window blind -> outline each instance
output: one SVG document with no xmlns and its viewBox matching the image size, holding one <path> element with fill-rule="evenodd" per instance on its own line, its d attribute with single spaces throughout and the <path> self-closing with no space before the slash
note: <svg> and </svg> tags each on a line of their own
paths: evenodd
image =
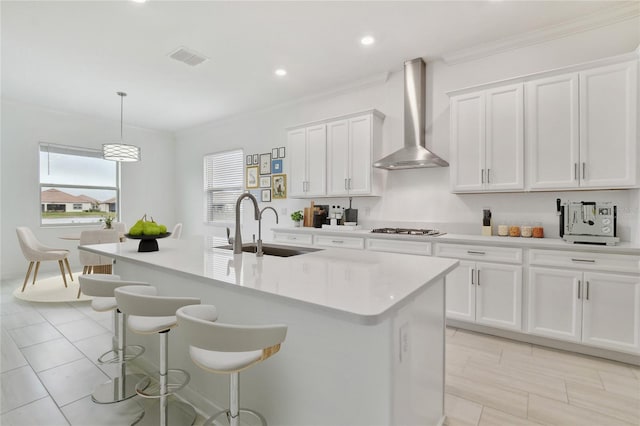
<svg viewBox="0 0 640 426">
<path fill-rule="evenodd" d="M 244 156 L 242 150 L 234 150 L 206 155 L 204 158 L 204 181 L 205 203 L 205 222 L 209 223 L 220 221 L 234 221 L 235 203 L 237 199 L 243 192 L 244 180 Z"/>
</svg>

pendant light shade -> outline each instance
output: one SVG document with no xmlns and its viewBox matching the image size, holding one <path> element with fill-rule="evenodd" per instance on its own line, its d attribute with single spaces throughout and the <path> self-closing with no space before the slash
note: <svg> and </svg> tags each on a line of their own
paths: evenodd
<svg viewBox="0 0 640 426">
<path fill-rule="evenodd" d="M 120 142 L 103 144 L 103 159 L 121 162 L 133 162 L 140 161 L 140 148 L 136 146 L 123 143 L 123 98 L 128 95 L 124 92 L 116 92 L 121 98 L 121 133 Z"/>
</svg>

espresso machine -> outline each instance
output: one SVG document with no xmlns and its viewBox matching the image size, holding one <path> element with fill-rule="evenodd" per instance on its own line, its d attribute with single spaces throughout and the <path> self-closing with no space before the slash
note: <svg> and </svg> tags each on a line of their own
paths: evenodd
<svg viewBox="0 0 640 426">
<path fill-rule="evenodd" d="M 559 218 L 559 236 L 569 243 L 614 245 L 621 240 L 617 236 L 617 206 L 610 202 L 588 202 L 586 201 L 562 203 L 559 198 L 556 201 Z"/>
</svg>

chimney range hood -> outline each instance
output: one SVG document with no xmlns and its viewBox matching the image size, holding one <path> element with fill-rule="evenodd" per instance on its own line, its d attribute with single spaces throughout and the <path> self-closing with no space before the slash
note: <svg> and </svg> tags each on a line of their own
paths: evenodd
<svg viewBox="0 0 640 426">
<path fill-rule="evenodd" d="M 426 66 L 421 57 L 405 62 L 404 67 L 404 147 L 374 163 L 373 167 L 381 168 L 389 170 L 396 170 L 417 168 L 446 167 L 450 164 L 425 148 L 425 86 Z"/>
</svg>

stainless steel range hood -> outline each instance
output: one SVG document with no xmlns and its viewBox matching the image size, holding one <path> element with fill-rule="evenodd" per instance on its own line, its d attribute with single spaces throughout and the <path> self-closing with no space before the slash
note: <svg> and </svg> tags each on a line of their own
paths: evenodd
<svg viewBox="0 0 640 426">
<path fill-rule="evenodd" d="M 425 148 L 425 94 L 426 66 L 421 57 L 405 62 L 404 67 L 404 147 L 374 163 L 374 167 L 390 170 L 436 167 L 445 167 L 450 166 L 447 162 Z"/>
</svg>

